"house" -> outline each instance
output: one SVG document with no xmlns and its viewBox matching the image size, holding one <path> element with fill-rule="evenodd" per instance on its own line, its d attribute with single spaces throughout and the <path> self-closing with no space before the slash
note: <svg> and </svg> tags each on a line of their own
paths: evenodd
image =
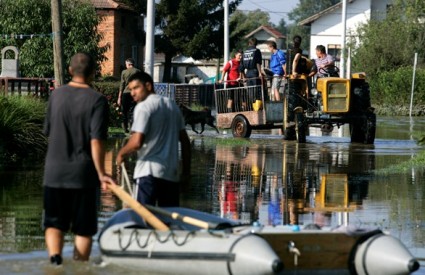
<svg viewBox="0 0 425 275">
<path fill-rule="evenodd" d="M 261 51 L 263 59 L 263 66 L 267 68 L 270 58 L 271 54 L 266 43 L 268 41 L 272 41 L 276 42 L 277 48 L 280 49 L 286 49 L 286 36 L 274 28 L 269 26 L 262 25 L 248 34 L 244 38 L 247 40 L 252 37 L 256 38 L 258 43 L 257 48 Z"/>
<path fill-rule="evenodd" d="M 90 0 L 94 6 L 98 15 L 102 18 L 97 30 L 103 37 L 99 45 L 102 46 L 108 45 L 108 49 L 105 55 L 106 59 L 101 65 L 101 74 L 119 77 L 125 63 L 125 60 L 130 57 L 134 59 L 137 67 L 143 66 L 144 46 L 145 33 L 144 32 L 144 18 L 133 9 L 127 5 L 117 0 Z"/>
<path fill-rule="evenodd" d="M 221 66 L 217 67 L 218 65 L 216 59 L 206 60 L 195 60 L 191 57 L 187 57 L 182 55 L 177 55 L 172 59 L 171 78 L 172 82 L 181 83 L 188 83 L 192 78 L 196 76 L 203 80 L 204 83 L 214 83 L 216 75 L 221 68 Z M 164 73 L 165 59 L 163 54 L 157 53 L 154 58 L 155 61 L 154 66 L 154 82 L 161 82 L 163 78 Z"/>
<path fill-rule="evenodd" d="M 342 2 L 341 2 L 322 11 L 299 22 L 299 25 L 307 26 L 311 26 L 310 46 L 310 57 L 314 58 L 316 57 L 315 48 L 318 45 L 324 45 L 329 53 L 339 60 L 341 52 L 342 36 L 343 32 L 342 17 Z M 346 36 L 349 40 L 350 35 L 360 25 L 372 19 L 377 19 L 377 20 L 385 18 L 388 9 L 393 1 L 391 0 L 347 0 L 346 25 Z"/>
</svg>

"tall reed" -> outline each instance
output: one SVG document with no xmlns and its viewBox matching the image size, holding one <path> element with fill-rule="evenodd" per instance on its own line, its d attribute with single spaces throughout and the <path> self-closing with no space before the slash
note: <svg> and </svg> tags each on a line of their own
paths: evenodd
<svg viewBox="0 0 425 275">
<path fill-rule="evenodd" d="M 5 163 L 14 162 L 32 156 L 44 156 L 47 144 L 47 139 L 42 132 L 44 117 L 45 117 L 46 103 L 35 98 L 24 96 L 0 96 L 0 165 Z"/>
</svg>

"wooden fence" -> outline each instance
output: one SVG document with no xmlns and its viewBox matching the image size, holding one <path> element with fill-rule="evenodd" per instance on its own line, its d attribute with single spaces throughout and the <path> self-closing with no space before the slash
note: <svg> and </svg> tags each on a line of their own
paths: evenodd
<svg viewBox="0 0 425 275">
<path fill-rule="evenodd" d="M 51 78 L 24 78 L 4 77 L 0 77 L 0 93 L 6 95 L 12 95 L 16 94 L 23 95 L 31 95 L 39 97 L 43 97 L 47 98 L 50 92 L 54 86 L 54 80 Z"/>
</svg>

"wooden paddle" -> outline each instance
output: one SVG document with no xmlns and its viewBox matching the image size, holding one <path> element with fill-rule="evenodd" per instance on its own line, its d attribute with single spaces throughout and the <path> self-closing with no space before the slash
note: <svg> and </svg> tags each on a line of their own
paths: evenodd
<svg viewBox="0 0 425 275">
<path fill-rule="evenodd" d="M 146 205 L 146 209 L 147 208 L 151 211 L 171 218 L 175 220 L 179 220 L 185 223 L 196 226 L 197 227 L 205 229 L 216 229 L 219 225 L 220 224 L 211 223 L 194 218 L 188 216 L 184 216 L 176 212 L 171 212 L 158 207 L 155 207 L 150 205 Z"/>
<path fill-rule="evenodd" d="M 180 215 L 179 213 L 175 212 L 170 212 L 160 208 L 149 205 L 144 206 L 151 211 L 165 216 L 170 217 L 175 220 L 179 220 L 185 223 L 189 224 L 205 229 L 216 229 L 221 224 L 217 224 L 206 222 L 201 220 L 186 216 Z M 127 176 L 127 172 L 124 164 L 120 167 L 122 168 L 122 173 Z M 128 176 L 123 178 L 129 185 L 129 180 Z M 133 210 L 136 210 L 133 208 L 132 206 Z M 138 203 L 137 200 L 136 203 Z"/>
<path fill-rule="evenodd" d="M 170 229 L 160 220 L 155 216 L 147 209 L 134 199 L 125 191 L 118 186 L 114 184 L 107 184 L 108 188 L 118 196 L 121 200 L 129 206 L 138 214 L 148 223 L 155 229 L 157 230 L 166 231 Z"/>
</svg>

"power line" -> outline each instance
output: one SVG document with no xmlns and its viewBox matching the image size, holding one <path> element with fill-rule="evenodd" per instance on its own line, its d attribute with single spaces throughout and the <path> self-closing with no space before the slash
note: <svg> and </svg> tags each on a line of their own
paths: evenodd
<svg viewBox="0 0 425 275">
<path fill-rule="evenodd" d="M 268 13 L 279 14 L 288 14 L 291 12 L 283 12 L 271 11 L 267 11 Z M 252 12 L 257 10 L 246 10 L 238 9 L 239 11 L 246 12 Z"/>
</svg>

